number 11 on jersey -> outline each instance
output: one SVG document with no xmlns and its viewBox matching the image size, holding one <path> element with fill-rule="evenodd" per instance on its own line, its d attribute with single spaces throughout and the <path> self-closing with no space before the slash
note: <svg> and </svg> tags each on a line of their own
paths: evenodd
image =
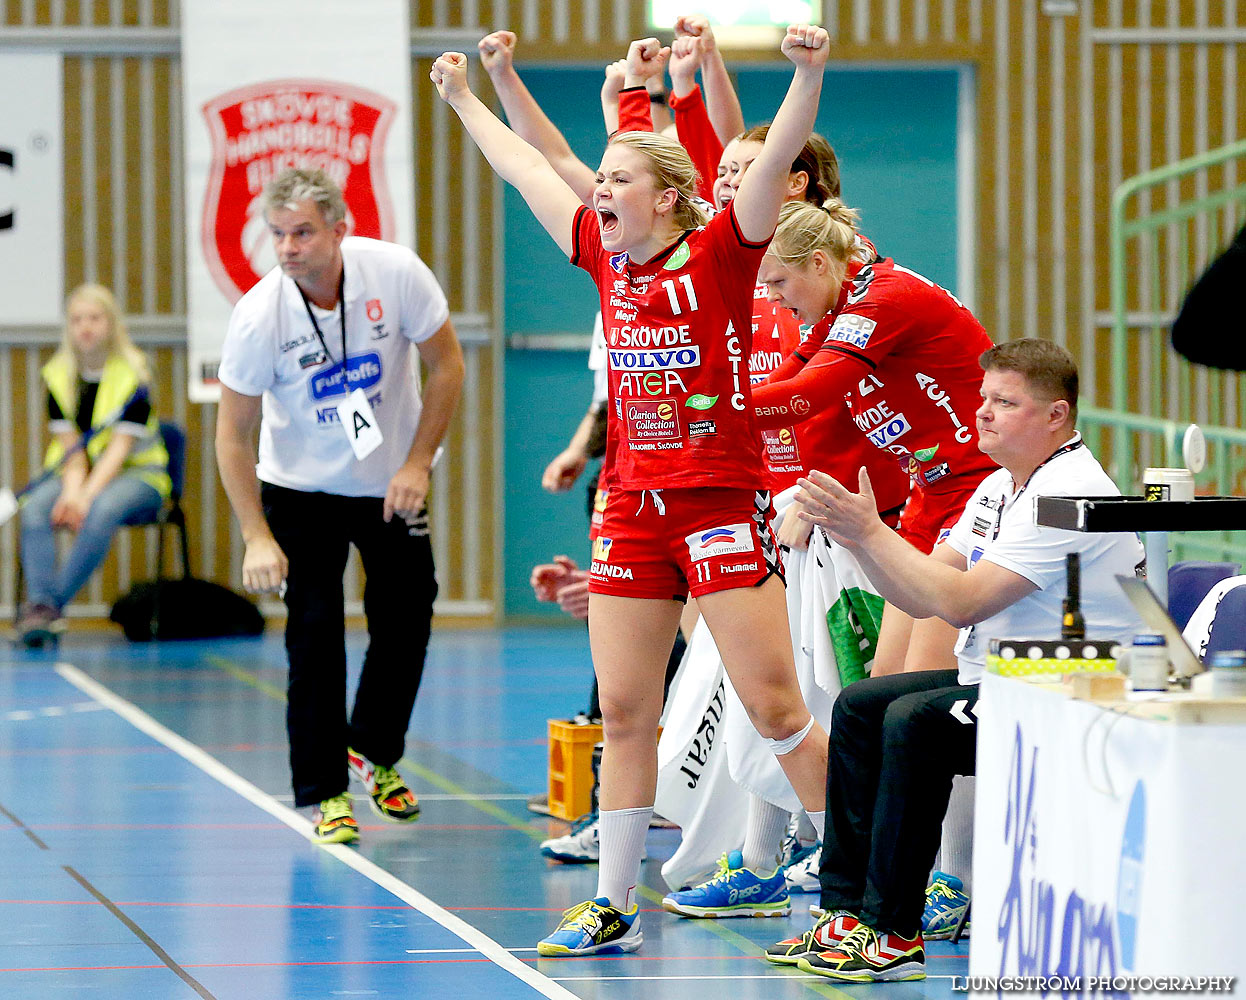
<svg viewBox="0 0 1246 1000">
<path fill-rule="evenodd" d="M 668 295 L 673 315 L 679 316 L 683 311 L 674 280 L 666 279 L 661 283 Z M 685 288 L 689 304 L 688 311 L 697 311 L 698 304 L 690 275 L 681 275 L 678 280 Z"/>
</svg>

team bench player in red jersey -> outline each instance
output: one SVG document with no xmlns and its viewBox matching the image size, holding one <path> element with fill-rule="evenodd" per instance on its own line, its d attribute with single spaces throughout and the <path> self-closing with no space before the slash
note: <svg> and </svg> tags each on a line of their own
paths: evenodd
<svg viewBox="0 0 1246 1000">
<path fill-rule="evenodd" d="M 816 26 L 794 25 L 786 31 L 781 50 L 796 69 L 765 146 L 730 209 L 707 224 L 695 198 L 696 173 L 686 152 L 675 140 L 632 131 L 615 136 L 602 158 L 590 212 L 537 152 L 508 130 L 466 87 L 466 57 L 450 52 L 436 60 L 430 76 L 499 175 L 516 187 L 556 243 L 598 283 L 609 352 L 610 418 L 605 474 L 611 489 L 592 564 L 589 628 L 602 705 L 606 744 L 601 767 L 601 856 L 597 897 L 568 910 L 556 931 L 537 945 L 546 957 L 637 950 L 641 941 L 638 906 L 632 900 L 655 791 L 657 763 L 655 740 L 665 664 L 685 597 L 695 595 L 751 720 L 772 748 L 806 809 L 822 811 L 827 740 L 801 699 L 790 648 L 779 559 L 773 538 L 748 374 L 753 291 L 758 267 L 777 220 L 791 163 L 811 132 L 829 48 L 827 33 Z"/>
<path fill-rule="evenodd" d="M 761 427 L 783 426 L 846 402 L 856 427 L 876 446 L 892 454 L 912 478 L 913 491 L 900 523 L 900 534 L 923 552 L 930 552 L 957 520 L 970 494 L 996 465 L 978 449 L 974 421 L 981 375 L 976 359 L 993 345 L 970 311 L 946 290 L 890 259 L 864 261 L 856 254 L 860 244 L 853 212 L 835 203 L 822 208 L 795 203 L 785 206 L 775 235 L 758 274 L 774 301 L 795 311 L 803 321 L 816 323 L 809 341 L 823 344 L 806 365 L 786 365 L 753 393 Z M 885 608 L 873 671 L 877 676 L 906 669 L 941 669 L 954 664 L 955 629 L 934 617 L 915 622 L 889 603 Z"/>
</svg>

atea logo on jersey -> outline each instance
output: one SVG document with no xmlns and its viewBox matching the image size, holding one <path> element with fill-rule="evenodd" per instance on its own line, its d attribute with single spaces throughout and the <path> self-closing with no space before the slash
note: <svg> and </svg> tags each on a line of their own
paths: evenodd
<svg viewBox="0 0 1246 1000">
<path fill-rule="evenodd" d="M 838 316 L 828 334 L 827 340 L 846 343 L 859 349 L 864 349 L 868 343 L 871 335 L 877 326 L 876 322 L 864 316 L 852 314 Z"/>
<path fill-rule="evenodd" d="M 309 385 L 312 398 L 318 400 L 329 397 L 345 395 L 357 388 L 367 389 L 380 381 L 383 369 L 380 356 L 373 352 L 365 354 L 348 357 L 345 367 L 339 362 L 326 370 L 313 376 L 310 380 Z"/>
<path fill-rule="evenodd" d="M 714 556 L 755 551 L 755 546 L 750 526 L 744 522 L 712 528 L 687 535 L 685 539 L 688 547 L 691 560 L 695 561 Z"/>
</svg>

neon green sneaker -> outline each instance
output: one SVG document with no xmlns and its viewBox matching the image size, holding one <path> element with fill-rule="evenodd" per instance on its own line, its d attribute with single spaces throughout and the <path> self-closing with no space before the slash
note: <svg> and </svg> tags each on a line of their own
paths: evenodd
<svg viewBox="0 0 1246 1000">
<path fill-rule="evenodd" d="M 347 752 L 349 768 L 360 780 L 368 791 L 374 811 L 390 822 L 404 823 L 412 822 L 419 817 L 420 807 L 417 798 L 395 768 L 373 764 L 362 755 L 348 747 Z"/>
<path fill-rule="evenodd" d="M 359 839 L 359 827 L 353 815 L 353 809 L 350 795 L 346 792 L 320 802 L 319 815 L 314 830 L 313 838 L 317 843 L 326 844 L 353 843 Z"/>
</svg>

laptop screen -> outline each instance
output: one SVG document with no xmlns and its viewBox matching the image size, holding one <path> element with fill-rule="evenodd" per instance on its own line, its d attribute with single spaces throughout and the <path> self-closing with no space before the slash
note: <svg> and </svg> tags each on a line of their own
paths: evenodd
<svg viewBox="0 0 1246 1000">
<path fill-rule="evenodd" d="M 1173 668 L 1179 677 L 1190 677 L 1202 672 L 1206 669 L 1185 640 L 1180 630 L 1156 595 L 1145 582 L 1133 576 L 1117 575 L 1116 579 L 1148 628 L 1163 635 L 1166 640 Z"/>
</svg>

